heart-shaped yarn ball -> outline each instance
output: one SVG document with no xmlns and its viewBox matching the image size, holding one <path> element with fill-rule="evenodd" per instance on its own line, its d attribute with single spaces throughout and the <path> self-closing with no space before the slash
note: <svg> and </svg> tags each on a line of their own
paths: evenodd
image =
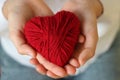
<svg viewBox="0 0 120 80">
<path fill-rule="evenodd" d="M 29 44 L 38 52 L 45 58 L 49 61 L 59 66 L 63 66 L 62 67 L 67 64 L 69 60 L 73 54 L 73 52 L 78 41 L 79 36 L 80 32 L 80 22 L 76 15 L 75 15 L 71 12 L 65 11 L 61 11 L 56 14 L 57 15 L 52 16 L 40 17 L 35 17 L 28 21 L 25 26 L 24 28 L 24 32 L 26 39 L 28 43 Z"/>
</svg>

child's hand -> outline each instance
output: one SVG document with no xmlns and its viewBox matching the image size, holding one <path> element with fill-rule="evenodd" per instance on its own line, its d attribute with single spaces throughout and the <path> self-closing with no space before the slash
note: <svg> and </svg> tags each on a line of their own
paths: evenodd
<svg viewBox="0 0 120 80">
<path fill-rule="evenodd" d="M 46 74 L 48 75 L 49 73 L 53 74 L 54 72 L 56 75 L 59 70 L 60 72 L 58 74 L 60 73 L 61 77 L 65 77 L 63 76 L 67 74 L 66 73 L 65 70 L 60 67 L 57 66 L 52 64 L 50 65 L 49 65 L 50 63 L 46 60 L 45 62 L 44 58 L 40 57 L 41 56 L 36 54 L 38 53 L 31 47 L 28 45 L 25 39 L 24 34 L 24 26 L 27 21 L 31 18 L 37 16 L 48 16 L 53 15 L 52 11 L 50 10 L 42 0 L 7 0 L 4 5 L 3 8 L 3 13 L 6 18 L 7 20 L 8 18 L 9 26 L 10 37 L 12 41 L 15 45 L 19 53 L 25 55 L 29 55 L 33 57 L 36 57 L 37 56 L 37 60 L 36 58 L 31 60 L 32 63 L 32 60 L 35 64 L 34 65 L 36 65 L 37 62 L 39 64 L 37 64 L 36 68 L 40 73 L 41 74 Z M 52 69 L 53 73 L 50 72 Z M 56 69 L 53 69 L 53 65 L 54 67 Z M 40 61 L 41 58 L 42 61 Z M 39 63 L 38 62 L 39 59 Z"/>
<path fill-rule="evenodd" d="M 97 24 L 97 17 L 99 17 L 101 15 L 102 11 L 102 7 L 101 2 L 100 4 L 98 0 L 71 0 L 71 2 L 66 3 L 63 7 L 62 9 L 65 10 L 70 11 L 76 14 L 82 23 L 81 28 L 82 34 L 83 34 L 85 38 L 84 43 L 81 43 L 81 39 L 80 39 L 75 51 L 74 54 L 73 59 L 72 57 L 69 63 L 72 67 L 73 66 L 76 64 L 73 62 L 77 60 L 79 67 L 85 64 L 88 60 L 94 56 L 95 52 L 98 39 Z"/>
<path fill-rule="evenodd" d="M 84 38 L 82 35 L 80 38 L 80 44 L 83 43 L 83 42 L 85 43 L 80 46 L 76 48 L 78 49 L 75 50 L 75 55 L 70 61 L 64 68 L 62 68 L 51 63 L 46 60 L 40 55 L 35 52 L 26 42 L 23 33 L 24 25 L 26 22 L 26 21 L 35 16 L 44 16 L 53 15 L 52 11 L 48 8 L 42 0 L 35 0 L 37 1 L 31 0 L 7 0 L 3 8 L 3 12 L 6 18 L 8 19 L 9 23 L 10 36 L 18 51 L 22 54 L 30 55 L 34 58 L 37 54 L 37 59 L 35 58 L 31 59 L 31 63 L 35 65 L 38 72 L 42 74 L 45 74 L 53 78 L 59 78 L 74 74 L 77 68 L 81 65 L 85 63 L 88 59 L 94 55 L 94 53 L 96 46 L 98 37 L 97 32 L 97 24 L 96 20 L 97 12 L 93 7 L 96 7 L 92 3 L 92 1 L 94 2 L 94 0 L 91 1 L 91 2 L 88 1 L 90 0 L 72 0 L 68 1 L 62 9 L 63 10 L 71 11 L 72 12 L 76 14 L 81 20 L 83 24 L 82 23 L 82 28 L 81 28 L 83 32 L 82 33 L 85 37 L 86 38 L 85 42 L 84 42 Z M 85 1 L 89 3 L 84 4 L 80 2 L 84 2 Z M 91 3 L 93 5 L 87 5 L 90 3 Z M 74 1 L 78 1 L 79 2 L 74 2 Z M 83 6 L 78 6 L 81 5 Z M 77 57 L 75 56 L 78 55 Z M 99 12 L 98 13 L 99 15 Z"/>
<path fill-rule="evenodd" d="M 76 68 L 80 67 L 81 66 L 87 62 L 88 60 L 94 56 L 95 51 L 98 39 L 97 26 L 97 17 L 100 16 L 102 9 L 102 8 L 98 1 L 96 0 L 72 0 L 68 1 L 63 7 L 62 10 L 65 10 L 70 11 L 74 13 L 79 17 L 80 21 L 82 21 L 82 27 L 81 25 L 82 35 L 83 33 L 84 37 L 81 35 L 80 34 L 79 44 L 78 44 L 74 54 L 73 58 L 70 59 L 69 64 L 68 64 L 63 68 L 62 68 L 51 63 L 45 60 L 41 55 L 37 55 L 38 62 L 36 59 L 32 59 L 31 62 L 31 63 L 36 65 L 38 72 L 40 72 L 41 73 L 43 68 L 40 67 L 42 66 L 38 63 L 41 63 L 47 70 L 48 68 L 48 71 L 44 69 L 45 70 L 47 75 L 53 78 L 59 78 L 64 77 L 66 76 L 75 74 L 76 70 Z"/>
<path fill-rule="evenodd" d="M 3 8 L 3 12 L 4 16 L 8 19 L 9 27 L 9 32 L 11 40 L 12 40 L 16 47 L 19 53 L 25 55 L 29 55 L 33 57 L 35 57 L 36 53 L 26 42 L 25 38 L 24 37 L 24 26 L 27 20 L 28 20 L 33 17 L 38 16 L 46 16 L 53 15 L 52 11 L 50 10 L 42 0 L 7 0 L 4 5 Z"/>
</svg>

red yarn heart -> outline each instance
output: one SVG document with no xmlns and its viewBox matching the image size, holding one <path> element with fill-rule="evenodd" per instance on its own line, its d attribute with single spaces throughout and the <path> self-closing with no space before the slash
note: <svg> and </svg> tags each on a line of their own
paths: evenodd
<svg viewBox="0 0 120 80">
<path fill-rule="evenodd" d="M 27 42 L 37 51 L 45 58 L 51 62 L 59 66 L 64 66 L 68 62 L 72 55 L 76 44 L 77 43 L 80 32 L 80 22 L 78 18 L 72 13 L 67 11 L 62 11 L 53 16 L 41 17 L 35 17 L 28 21 L 25 26 L 24 28 L 24 32 Z"/>
</svg>

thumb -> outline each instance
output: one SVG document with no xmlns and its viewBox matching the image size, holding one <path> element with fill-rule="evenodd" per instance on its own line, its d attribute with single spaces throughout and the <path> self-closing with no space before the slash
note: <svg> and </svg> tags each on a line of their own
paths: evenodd
<svg viewBox="0 0 120 80">
<path fill-rule="evenodd" d="M 14 14 L 10 14 L 8 18 L 9 25 L 9 29 L 10 37 L 15 46 L 20 54 L 25 55 L 29 55 L 33 57 L 37 56 L 36 55 L 36 52 L 35 51 L 32 47 L 28 45 L 25 39 L 24 34 L 24 26 L 25 22 L 24 18 L 18 15 Z"/>
<path fill-rule="evenodd" d="M 94 56 L 95 52 L 98 39 L 97 25 L 96 19 L 88 19 L 83 23 L 83 27 L 86 28 L 82 30 L 84 30 L 84 34 L 86 38 L 86 40 L 83 46 L 83 48 L 79 56 L 79 61 L 82 66 L 86 61 L 87 61 Z"/>
</svg>

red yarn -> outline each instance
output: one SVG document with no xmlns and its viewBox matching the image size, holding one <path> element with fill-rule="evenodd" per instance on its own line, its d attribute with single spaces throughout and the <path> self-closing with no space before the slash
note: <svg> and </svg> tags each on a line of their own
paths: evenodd
<svg viewBox="0 0 120 80">
<path fill-rule="evenodd" d="M 64 66 L 68 62 L 72 55 L 76 44 L 77 43 L 80 32 L 80 22 L 78 18 L 72 13 L 67 11 L 62 11 L 53 16 L 41 17 L 35 17 L 28 21 L 25 26 L 24 31 L 27 42 L 37 51 L 44 57 L 51 62 L 55 64 L 60 66 Z"/>
</svg>

